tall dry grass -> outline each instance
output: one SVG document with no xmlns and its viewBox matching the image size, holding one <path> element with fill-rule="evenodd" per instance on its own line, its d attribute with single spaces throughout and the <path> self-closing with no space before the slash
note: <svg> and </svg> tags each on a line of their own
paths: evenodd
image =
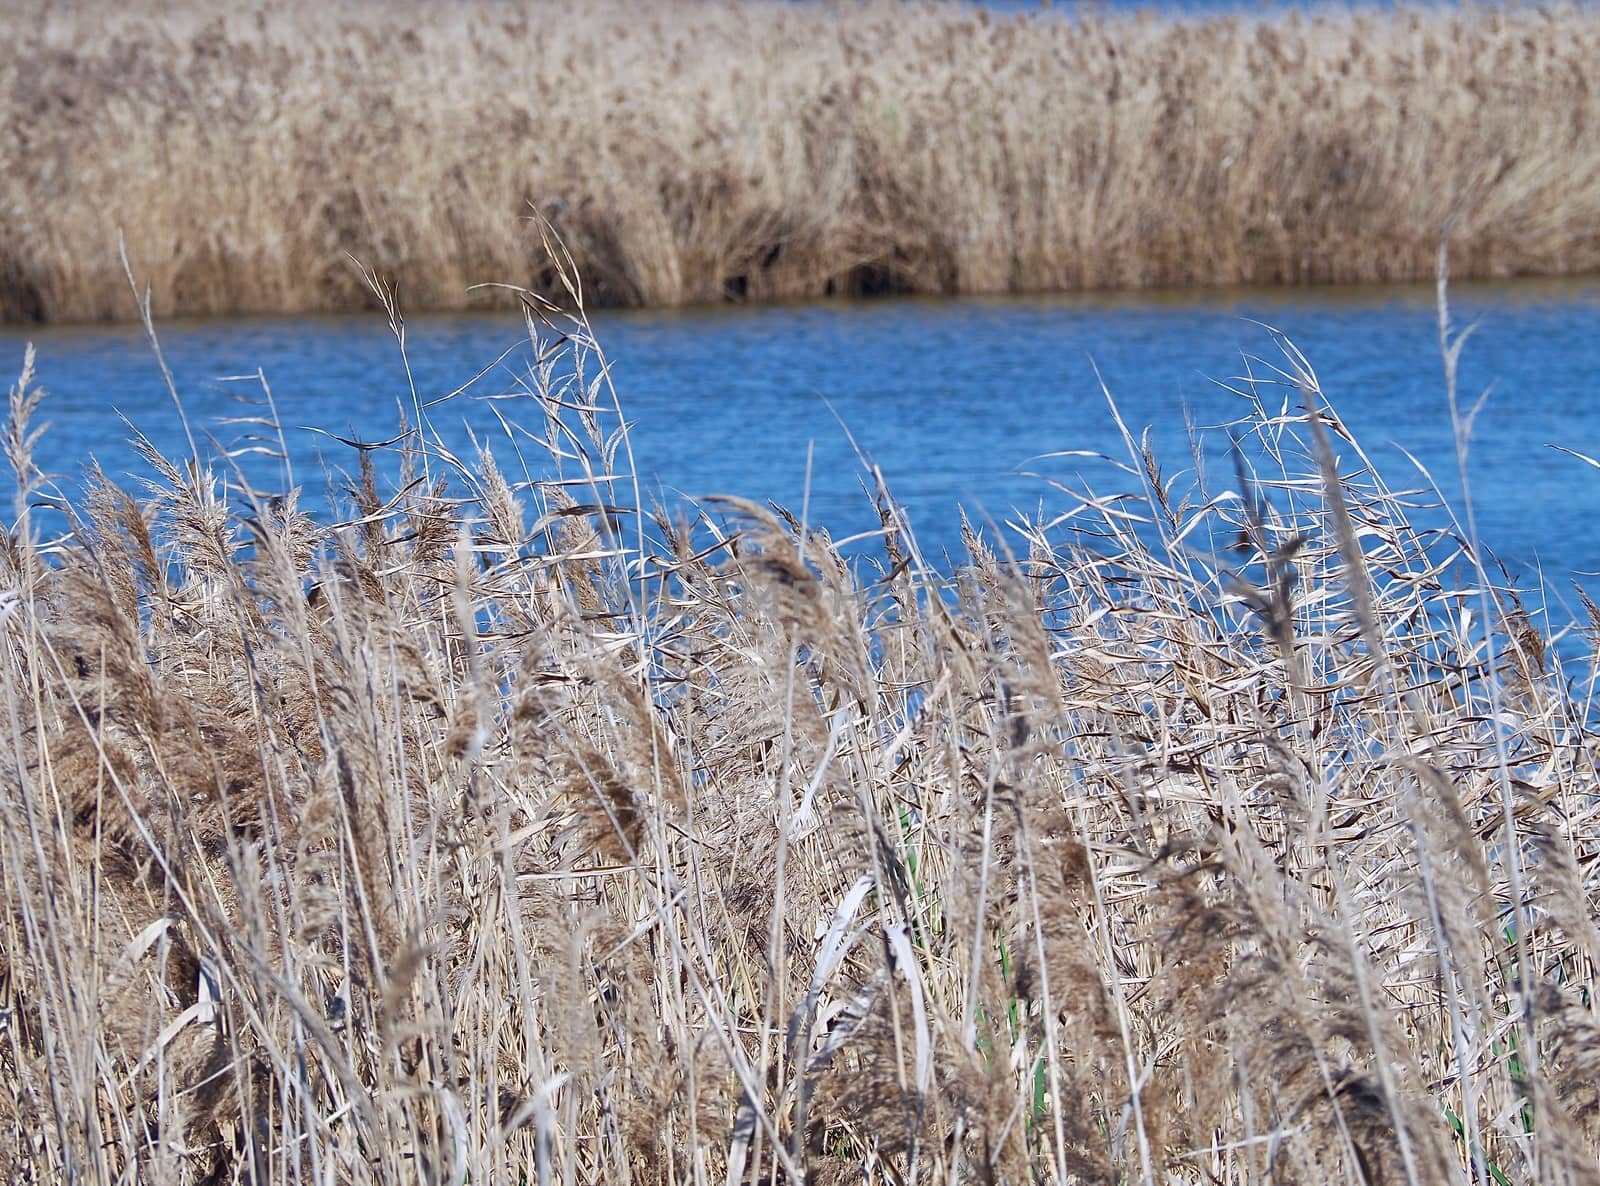
<svg viewBox="0 0 1600 1186">
<path fill-rule="evenodd" d="M 953 580 L 930 571 L 881 484 L 882 566 L 854 569 L 802 514 L 728 500 L 677 516 L 641 516 L 619 413 L 586 323 L 529 319 L 539 360 L 496 454 L 450 455 L 421 421 L 405 433 L 396 487 L 361 453 L 339 522 L 308 519 L 290 491 L 244 491 L 226 475 L 146 449 L 153 485 L 135 496 L 97 477 L 61 540 L 41 540 L 31 518 L 47 493 L 29 457 L 39 391 L 30 372 L 13 387 L 5 446 L 20 487 L 16 526 L 0 538 L 4 767 L 0 812 L 0 1167 L 11 1181 L 463 1183 L 1592 1183 L 1600 1172 L 1594 865 L 1600 854 L 1591 683 L 1573 678 L 1517 596 L 1491 586 L 1471 541 L 1419 532 L 1322 400 L 1314 372 L 1292 349 L 1242 391 L 1238 472 L 1190 483 L 1128 436 L 1127 493 L 1083 492 L 1069 522 L 1023 524 L 1015 560 L 973 531 Z"/>
<path fill-rule="evenodd" d="M 410 308 L 453 308 L 497 299 L 472 285 L 514 279 L 548 294 L 559 291 L 526 221 L 535 208 L 561 228 L 599 302 L 654 305 L 877 292 L 990 292 L 1168 285 L 1388 281 L 1431 276 L 1433 246 L 1451 216 L 1459 274 L 1574 273 L 1600 268 L 1600 97 L 1589 80 L 1600 53 L 1600 12 L 1577 5 L 1505 10 L 1455 6 L 1186 21 L 1079 14 L 987 15 L 954 4 L 598 1 L 581 7 L 472 0 L 444 5 L 292 0 L 226 15 L 193 0 L 71 5 L 19 0 L 0 11 L 8 52 L 0 62 L 0 317 L 85 321 L 132 316 L 117 263 L 119 233 L 164 315 L 343 309 L 370 302 L 345 253 L 405 281 Z"/>
</svg>

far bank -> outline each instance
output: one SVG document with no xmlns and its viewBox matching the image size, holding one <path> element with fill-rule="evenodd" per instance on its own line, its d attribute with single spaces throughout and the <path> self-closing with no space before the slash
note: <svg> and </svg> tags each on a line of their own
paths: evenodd
<svg viewBox="0 0 1600 1186">
<path fill-rule="evenodd" d="M 1501 11 L 1471 7 L 1193 18 L 991 13 L 931 4 L 596 3 L 577 15 L 540 5 L 320 5 L 298 0 L 222 19 L 186 0 L 114 13 L 102 6 L 0 17 L 16 52 L 0 64 L 0 158 L 10 195 L 0 213 L 0 318 L 10 321 L 117 321 L 134 313 L 118 254 L 119 235 L 158 316 L 321 312 L 370 307 L 374 298 L 348 257 L 399 283 L 407 310 L 506 306 L 511 294 L 472 286 L 505 281 L 552 293 L 560 287 L 531 214 L 549 219 L 571 251 L 593 305 L 664 306 L 890 293 L 1007 293 L 1187 286 L 1383 283 L 1427 278 L 1447 220 L 1458 278 L 1600 271 L 1600 101 L 1586 74 L 1600 55 L 1600 12 L 1580 7 Z"/>
</svg>

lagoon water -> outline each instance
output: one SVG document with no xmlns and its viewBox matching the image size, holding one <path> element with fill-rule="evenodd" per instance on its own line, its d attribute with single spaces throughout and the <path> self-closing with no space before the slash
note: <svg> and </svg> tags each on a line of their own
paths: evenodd
<svg viewBox="0 0 1600 1186">
<path fill-rule="evenodd" d="M 611 361 L 646 497 L 668 502 L 720 492 L 781 501 L 841 536 L 875 527 L 856 447 L 879 464 L 930 552 L 958 544 L 958 502 L 992 525 L 1018 510 L 1050 513 L 1070 504 L 1038 474 L 1112 493 L 1133 484 L 1110 465 L 1081 457 L 1036 460 L 1040 454 L 1074 449 L 1125 456 L 1100 378 L 1136 435 L 1146 425 L 1169 474 L 1193 466 L 1187 425 L 1220 426 L 1241 416 L 1246 402 L 1224 387 L 1251 355 L 1281 361 L 1262 321 L 1285 331 L 1312 361 L 1327 395 L 1396 489 L 1427 485 L 1404 451 L 1426 466 L 1453 505 L 1461 502 L 1430 287 L 926 301 L 599 314 L 594 327 Z M 1481 537 L 1526 580 L 1540 566 L 1558 595 L 1573 574 L 1600 572 L 1600 470 L 1546 446 L 1560 445 L 1600 458 L 1600 281 L 1459 285 L 1451 295 L 1458 322 L 1480 321 L 1463 357 L 1462 394 L 1467 401 L 1494 385 L 1473 432 L 1469 468 Z M 373 441 L 389 434 L 412 397 L 400 349 L 378 317 L 334 317 L 158 325 L 162 347 L 190 418 L 225 444 L 242 444 L 249 430 L 225 419 L 259 414 L 257 368 L 271 386 L 300 483 L 324 493 L 355 465 L 353 452 L 311 428 Z M 170 454 L 186 454 L 185 436 L 142 330 L 132 327 L 0 329 L 0 368 L 16 373 L 27 341 L 35 342 L 48 430 L 39 449 L 44 467 L 69 482 L 92 454 L 115 476 L 148 473 L 126 442 L 124 417 Z M 493 410 L 538 431 L 537 408 L 523 391 L 531 358 L 517 318 L 486 315 L 409 318 L 406 357 L 421 399 L 445 395 L 488 367 L 467 393 L 431 410 L 432 425 L 458 450 L 473 432 L 491 441 L 509 469 L 512 456 Z M 244 454 L 253 481 L 281 485 L 275 461 Z M 1213 464 L 1207 479 L 1216 490 L 1232 483 L 1226 466 Z M 1210 433 L 1213 459 L 1225 455 L 1226 435 Z M 1419 511 L 1419 520 L 1442 525 L 1443 511 Z"/>
</svg>

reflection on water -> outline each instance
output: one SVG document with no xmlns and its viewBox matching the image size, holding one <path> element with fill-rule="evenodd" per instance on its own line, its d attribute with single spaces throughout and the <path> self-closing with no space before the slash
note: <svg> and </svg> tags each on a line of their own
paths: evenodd
<svg viewBox="0 0 1600 1186">
<path fill-rule="evenodd" d="M 925 545 L 935 552 L 958 541 L 957 502 L 1002 519 L 1012 510 L 1062 509 L 1066 500 L 1037 474 L 1069 482 L 1080 471 L 1100 490 L 1128 489 L 1130 478 L 1084 458 L 1030 460 L 1050 451 L 1085 450 L 1124 455 L 1100 378 L 1135 434 L 1146 425 L 1169 474 L 1190 465 L 1189 425 L 1221 425 L 1241 416 L 1245 402 L 1218 383 L 1240 374 L 1244 355 L 1277 356 L 1261 321 L 1284 330 L 1309 357 L 1334 404 L 1394 487 L 1425 484 L 1404 449 L 1458 502 L 1456 466 L 1442 380 L 1431 287 L 918 301 L 603 314 L 595 325 L 614 369 L 647 499 L 725 492 L 801 506 L 810 456 L 809 517 L 840 536 L 876 526 L 851 439 L 881 466 Z M 1545 446 L 1557 444 L 1600 457 L 1600 283 L 1537 282 L 1458 287 L 1452 295 L 1458 322 L 1481 321 L 1463 357 L 1462 392 L 1469 401 L 1494 384 L 1472 437 L 1470 471 L 1481 536 L 1520 571 L 1540 563 L 1562 588 L 1571 571 L 1600 570 L 1600 472 Z M 237 443 L 248 429 L 225 419 L 260 414 L 240 397 L 259 395 L 258 367 L 288 431 L 298 481 L 325 492 L 331 473 L 354 468 L 353 454 L 311 428 L 372 440 L 388 435 L 412 399 L 397 344 L 379 318 L 260 319 L 160 326 L 161 344 L 190 416 L 222 441 Z M 141 330 L 123 327 L 0 332 L 0 364 L 15 373 L 26 340 L 36 341 L 50 429 L 40 448 L 45 469 L 72 475 L 93 454 L 111 474 L 145 472 L 128 445 L 118 411 L 166 451 L 184 453 L 184 435 Z M 492 316 L 413 317 L 407 324 L 407 356 L 420 399 L 430 401 L 489 368 L 465 396 L 433 408 L 433 424 L 453 449 L 468 448 L 471 434 L 501 442 L 496 451 L 517 471 L 490 407 L 538 432 L 536 409 L 526 401 L 481 399 L 520 390 L 530 359 L 516 319 Z M 254 480 L 276 481 L 271 465 L 258 455 L 243 462 Z"/>
</svg>

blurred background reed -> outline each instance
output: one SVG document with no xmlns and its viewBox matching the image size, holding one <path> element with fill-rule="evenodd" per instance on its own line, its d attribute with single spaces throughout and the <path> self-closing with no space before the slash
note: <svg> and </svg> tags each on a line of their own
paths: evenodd
<svg viewBox="0 0 1600 1186">
<path fill-rule="evenodd" d="M 132 315 L 118 265 L 119 233 L 161 316 L 369 308 L 372 298 L 345 254 L 399 280 L 411 311 L 508 302 L 474 284 L 506 282 L 558 293 L 527 217 L 536 209 L 560 229 L 588 283 L 588 304 L 658 305 L 896 292 L 979 293 L 1155 286 L 1380 281 L 1427 278 L 1447 219 L 1458 277 L 1575 272 L 1600 267 L 1600 104 L 1589 79 L 1600 52 L 1600 11 L 1578 6 L 1496 9 L 1461 6 L 1241 14 L 992 13 L 953 4 L 807 4 L 604 0 L 582 6 L 285 1 L 249 15 L 150 1 L 126 6 L 9 4 L 0 25 L 11 51 L 0 64 L 0 317 L 89 321 Z"/>
</svg>

